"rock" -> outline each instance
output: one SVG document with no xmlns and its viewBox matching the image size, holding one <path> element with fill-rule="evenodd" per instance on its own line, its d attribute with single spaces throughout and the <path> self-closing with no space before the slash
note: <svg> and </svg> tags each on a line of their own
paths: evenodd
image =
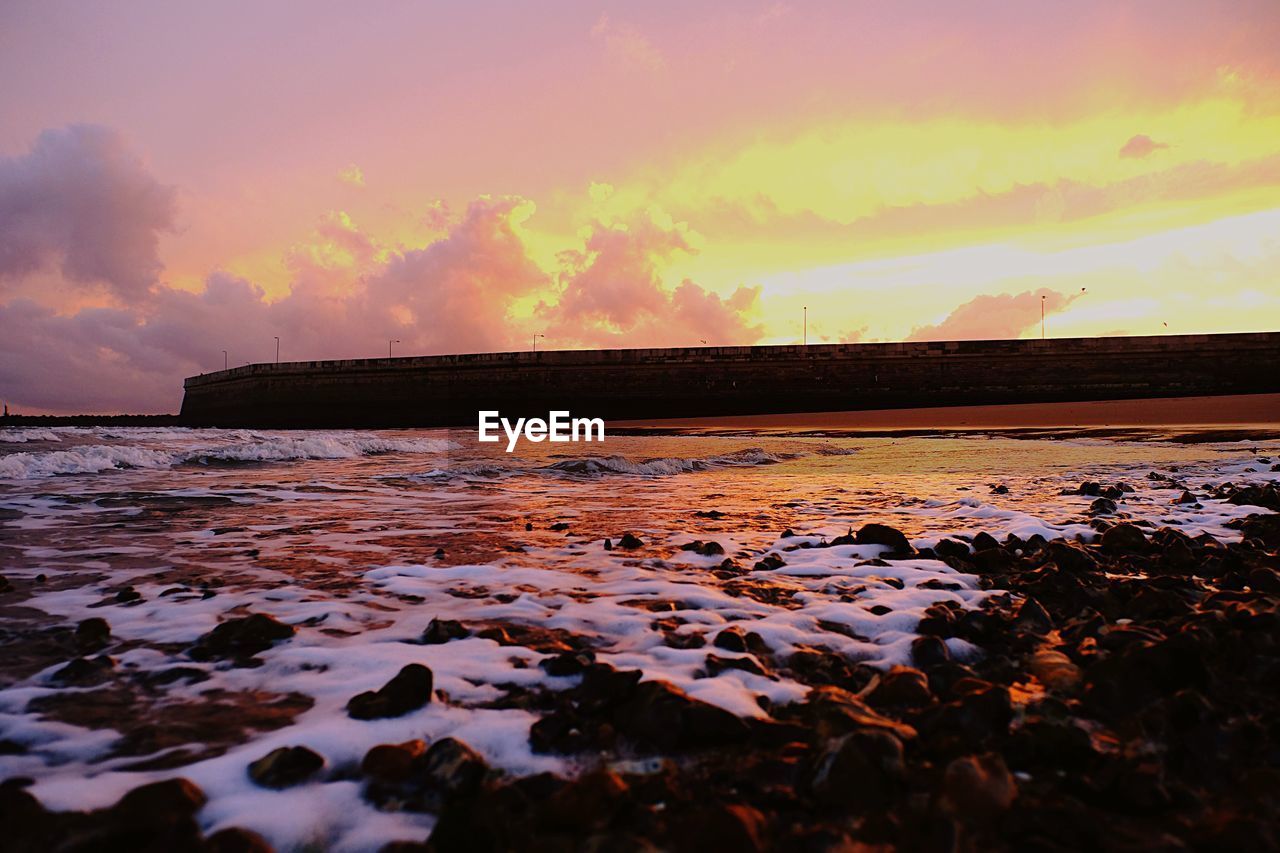
<svg viewBox="0 0 1280 853">
<path fill-rule="evenodd" d="M 972 547 L 975 552 L 979 552 L 999 548 L 1001 544 L 992 536 L 984 531 L 974 536 L 972 540 Z"/>
<path fill-rule="evenodd" d="M 110 657 L 103 654 L 93 659 L 77 658 L 53 673 L 50 677 L 53 681 L 64 684 L 78 686 L 87 686 L 101 683 L 110 678 L 116 662 Z"/>
<path fill-rule="evenodd" d="M 855 539 L 857 544 L 867 544 L 888 546 L 893 553 L 913 553 L 913 548 L 905 535 L 895 528 L 887 525 L 876 523 L 870 523 L 860 527 L 856 534 Z"/>
<path fill-rule="evenodd" d="M 415 769 L 415 781 L 447 798 L 473 793 L 482 785 L 489 772 L 488 764 L 476 751 L 466 744 L 454 738 L 444 738 L 431 746 L 422 757 Z"/>
<path fill-rule="evenodd" d="M 363 758 L 360 768 L 364 774 L 384 783 L 397 784 L 409 778 L 414 768 L 415 761 L 425 753 L 427 746 L 424 740 L 417 739 L 397 744 L 382 744 L 372 747 Z"/>
<path fill-rule="evenodd" d="M 1227 499 L 1230 504 L 1248 506 L 1259 506 L 1280 513 L 1280 489 L 1273 485 L 1253 485 L 1234 490 Z"/>
<path fill-rule="evenodd" d="M 905 774 L 902 742 L 886 730 L 871 729 L 851 733 L 829 743 L 817 759 L 810 774 L 808 785 L 816 797 L 829 804 L 838 804 L 855 810 L 882 809 L 892 804 L 902 791 Z"/>
<path fill-rule="evenodd" d="M 1022 631 L 1042 636 L 1051 632 L 1054 627 L 1052 619 L 1044 608 L 1033 598 L 1028 597 L 1019 608 L 1015 624 Z"/>
<path fill-rule="evenodd" d="M 1174 500 L 1174 504 L 1193 504 L 1197 503 L 1199 499 L 1195 494 L 1188 490 L 1184 490 L 1178 498 Z"/>
<path fill-rule="evenodd" d="M 720 631 L 713 640 L 713 645 L 724 650 L 736 652 L 747 652 L 748 648 L 744 632 L 738 626 L 730 626 Z"/>
<path fill-rule="evenodd" d="M 110 629 L 107 620 L 100 617 L 93 617 L 78 622 L 74 635 L 74 641 L 77 647 L 82 653 L 96 651 L 106 646 L 110 639 Z"/>
<path fill-rule="evenodd" d="M 1081 671 L 1064 653 L 1042 646 L 1033 653 L 1028 663 L 1028 669 L 1037 679 L 1049 689 L 1059 693 L 1073 693 L 1081 684 Z"/>
<path fill-rule="evenodd" d="M 595 662 L 595 654 L 587 649 L 580 651 L 566 651 L 541 660 L 538 665 L 550 676 L 571 676 L 580 674 Z"/>
<path fill-rule="evenodd" d="M 874 711 L 852 693 L 837 686 L 821 685 L 812 689 L 803 704 L 790 706 L 797 717 L 812 727 L 819 737 L 826 739 L 840 737 L 851 732 L 868 729 L 884 730 L 905 741 L 916 737 L 916 731 L 912 726 L 898 722 Z"/>
<path fill-rule="evenodd" d="M 689 749 L 728 744 L 745 740 L 749 732 L 747 725 L 737 716 L 721 708 L 689 697 L 685 692 L 665 681 L 649 681 L 638 684 L 630 698 L 615 709 L 613 719 L 617 731 L 642 746 L 664 750 Z"/>
<path fill-rule="evenodd" d="M 631 550 L 637 549 L 644 546 L 644 542 L 640 538 L 629 532 L 625 532 L 618 541 L 617 546 L 624 549 Z"/>
<path fill-rule="evenodd" d="M 1097 497 L 1102 496 L 1102 488 L 1099 483 L 1091 481 L 1084 481 L 1077 489 L 1076 494 L 1083 496 Z"/>
<path fill-rule="evenodd" d="M 680 850 L 721 850 L 751 853 L 765 849 L 764 836 L 767 820 L 757 808 L 744 804 L 723 804 L 711 803 L 698 805 L 675 824 L 674 832 L 681 840 Z M 630 850 L 645 851 L 654 848 L 633 846 Z M 610 843 L 600 849 L 615 849 Z"/>
<path fill-rule="evenodd" d="M 785 561 L 776 553 L 769 553 L 754 565 L 754 570 L 759 571 L 773 571 L 786 565 Z"/>
<path fill-rule="evenodd" d="M 562 532 L 568 530 L 570 526 L 567 522 L 558 522 L 550 525 L 548 529 L 553 532 Z"/>
<path fill-rule="evenodd" d="M 207 838 L 206 844 L 210 853 L 273 853 L 273 847 L 259 834 L 250 830 L 238 827 L 228 827 L 214 833 Z"/>
<path fill-rule="evenodd" d="M 1101 497 L 1093 501 L 1088 509 L 1088 513 L 1093 516 L 1108 515 L 1112 515 L 1116 513 L 1118 509 L 1117 504 L 1112 499 Z"/>
<path fill-rule="evenodd" d="M 263 614 L 251 614 L 241 618 L 231 619 L 220 624 L 211 631 L 200 637 L 190 651 L 191 657 L 197 660 L 209 660 L 219 658 L 248 658 L 271 647 L 275 642 L 291 638 L 296 632 L 295 627 L 280 622 L 271 616 Z"/>
<path fill-rule="evenodd" d="M 933 548 L 936 555 L 941 559 L 952 558 L 967 560 L 970 556 L 970 547 L 966 544 L 953 539 L 941 539 Z"/>
<path fill-rule="evenodd" d="M 762 676 L 767 676 L 767 672 L 753 657 L 724 658 L 713 654 L 708 654 L 705 661 L 705 671 L 708 677 L 713 677 L 725 671 L 732 670 L 740 671 Z"/>
<path fill-rule="evenodd" d="M 947 662 L 951 659 L 950 652 L 945 642 L 937 636 L 920 636 L 911 642 L 911 653 L 913 662 L 918 666 L 925 667 Z"/>
<path fill-rule="evenodd" d="M 944 774 L 944 807 L 956 817 L 967 822 L 987 822 L 1009 809 L 1017 795 L 1017 784 L 1001 756 L 993 752 L 981 755 L 964 757 L 953 760 L 947 767 Z"/>
<path fill-rule="evenodd" d="M 461 622 L 453 620 L 444 620 L 433 618 L 421 635 L 420 640 L 421 644 L 443 644 L 455 639 L 462 639 L 469 636 L 470 632 Z"/>
<path fill-rule="evenodd" d="M 1079 543 L 1071 542 L 1061 539 L 1056 539 L 1049 542 L 1046 547 L 1049 558 L 1059 567 L 1074 574 L 1089 573 L 1097 570 L 1097 562 L 1094 556 L 1082 547 Z"/>
<path fill-rule="evenodd" d="M 175 815 L 192 816 L 207 803 L 207 797 L 199 787 L 185 778 L 173 778 L 140 786 L 127 792 L 111 809 L 115 814 L 148 820 L 157 815 Z"/>
<path fill-rule="evenodd" d="M 247 771 L 250 778 L 257 784 L 263 787 L 281 789 L 293 786 L 305 780 L 321 769 L 325 764 L 324 758 L 315 752 L 303 746 L 279 747 L 250 764 Z"/>
<path fill-rule="evenodd" d="M 1121 523 L 1108 528 L 1102 535 L 1100 544 L 1104 553 L 1111 554 L 1142 553 L 1147 549 L 1149 543 L 1144 532 L 1135 525 L 1127 523 Z"/>
<path fill-rule="evenodd" d="M 907 707 L 922 707 L 931 703 L 933 699 L 928 680 L 923 672 L 911 667 L 894 666 L 889 672 L 882 675 L 878 684 L 867 697 L 869 702 L 876 707 L 902 706 Z"/>
<path fill-rule="evenodd" d="M 408 664 L 402 670 L 378 691 L 367 691 L 352 698 L 345 707 L 349 716 L 355 719 L 366 720 L 401 716 L 424 706 L 432 699 L 433 677 L 430 669 L 420 664 Z"/>
</svg>

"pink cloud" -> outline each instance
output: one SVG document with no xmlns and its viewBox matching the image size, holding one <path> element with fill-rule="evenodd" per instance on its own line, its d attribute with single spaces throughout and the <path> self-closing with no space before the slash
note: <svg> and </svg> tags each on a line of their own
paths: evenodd
<svg viewBox="0 0 1280 853">
<path fill-rule="evenodd" d="M 1016 294 L 980 295 L 954 309 L 940 324 L 915 327 L 907 339 L 915 341 L 952 340 L 1011 339 L 1038 325 L 1040 321 L 1042 302 L 1046 314 L 1060 311 L 1080 294 L 1067 295 L 1045 288 Z"/>
<path fill-rule="evenodd" d="M 1119 151 L 1119 157 L 1129 159 L 1141 159 L 1147 157 L 1155 151 L 1161 149 L 1166 149 L 1170 146 L 1166 143 L 1154 141 L 1149 135 L 1139 134 L 1130 138 Z"/>
<path fill-rule="evenodd" d="M 57 268 L 66 281 L 80 285 L 104 285 L 119 296 L 136 297 L 152 288 L 161 269 L 157 251 L 159 234 L 173 229 L 175 206 L 174 190 L 157 182 L 114 130 L 92 125 L 76 125 L 42 132 L 27 155 L 0 160 L 0 279 L 13 279 L 44 269 Z"/>
</svg>

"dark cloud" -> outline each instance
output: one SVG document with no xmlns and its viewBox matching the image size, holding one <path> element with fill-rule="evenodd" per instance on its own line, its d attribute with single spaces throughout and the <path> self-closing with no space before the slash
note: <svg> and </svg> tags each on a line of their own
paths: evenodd
<svg viewBox="0 0 1280 853">
<path fill-rule="evenodd" d="M 1017 294 L 981 295 L 957 307 L 941 323 L 914 328 L 908 339 L 913 341 L 1007 339 L 1017 338 L 1025 331 L 1040 324 L 1042 301 L 1046 315 L 1061 310 L 1080 294 L 1067 295 L 1046 288 Z"/>
<path fill-rule="evenodd" d="M 1124 158 L 1130 158 L 1139 159 L 1147 157 L 1155 151 L 1161 149 L 1165 149 L 1169 147 L 1166 143 L 1158 142 L 1143 133 L 1130 138 L 1119 151 L 1119 157 Z"/>
<path fill-rule="evenodd" d="M 57 268 L 66 280 L 83 284 L 103 284 L 122 297 L 136 298 L 151 289 L 161 268 L 157 253 L 158 234 L 174 227 L 175 190 L 156 181 L 114 131 L 99 126 L 75 125 L 41 133 L 28 153 L 19 157 L 0 159 L 0 279 L 19 277 L 42 269 Z"/>
</svg>

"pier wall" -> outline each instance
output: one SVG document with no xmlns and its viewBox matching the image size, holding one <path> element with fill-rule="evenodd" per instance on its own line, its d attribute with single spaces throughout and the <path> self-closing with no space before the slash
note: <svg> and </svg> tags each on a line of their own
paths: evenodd
<svg viewBox="0 0 1280 853">
<path fill-rule="evenodd" d="M 186 425 L 237 427 L 417 427 L 474 425 L 480 409 L 496 409 L 506 416 L 544 415 L 552 409 L 612 420 L 1192 396 L 1280 392 L 1280 332 L 1243 334 L 784 346 L 522 352 L 249 365 L 187 378 L 180 420 Z"/>
</svg>

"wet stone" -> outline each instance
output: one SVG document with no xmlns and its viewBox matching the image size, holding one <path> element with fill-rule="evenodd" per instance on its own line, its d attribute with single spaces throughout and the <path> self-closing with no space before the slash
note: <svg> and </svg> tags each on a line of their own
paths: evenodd
<svg viewBox="0 0 1280 853">
<path fill-rule="evenodd" d="M 420 636 L 420 643 L 429 645 L 446 643 L 456 639 L 462 639 L 470 636 L 470 632 L 461 622 L 454 620 L 442 620 L 434 617 Z"/>
<path fill-rule="evenodd" d="M 208 660 L 220 658 L 247 658 L 267 649 L 277 642 L 291 638 L 296 632 L 295 628 L 268 615 L 255 613 L 241 618 L 231 619 L 221 623 L 211 631 L 200 637 L 190 651 L 191 658 L 198 660 Z"/>
<path fill-rule="evenodd" d="M 249 777 L 258 785 L 270 788 L 281 789 L 294 786 L 306 780 L 322 768 L 325 764 L 324 758 L 315 752 L 303 746 L 290 746 L 277 748 L 251 763 L 247 770 Z"/>
<path fill-rule="evenodd" d="M 377 691 L 367 691 L 352 698 L 347 705 L 347 714 L 354 719 L 367 720 L 401 716 L 424 706 L 431 700 L 433 685 L 433 676 L 430 669 L 420 664 L 408 664 L 385 685 Z"/>
<path fill-rule="evenodd" d="M 906 536 L 900 531 L 890 526 L 878 523 L 870 523 L 860 527 L 855 536 L 855 543 L 888 546 L 891 553 L 909 554 L 914 550 Z"/>
<path fill-rule="evenodd" d="M 77 625 L 74 635 L 74 640 L 78 649 L 84 652 L 96 651 L 106 646 L 110 639 L 110 628 L 107 620 L 100 617 L 93 617 L 80 621 Z"/>
</svg>

